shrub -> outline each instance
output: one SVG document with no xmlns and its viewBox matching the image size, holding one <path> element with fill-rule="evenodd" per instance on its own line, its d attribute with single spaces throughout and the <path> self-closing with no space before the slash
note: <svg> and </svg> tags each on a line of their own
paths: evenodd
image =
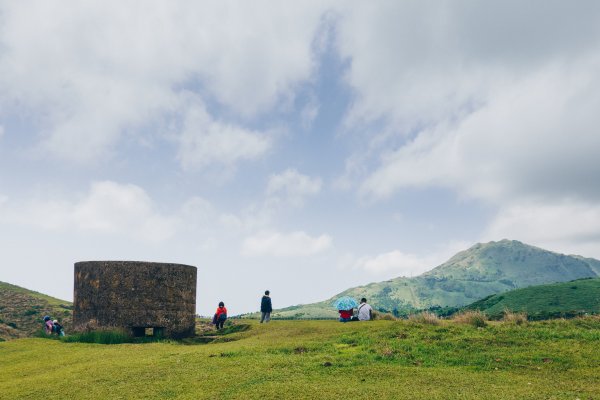
<svg viewBox="0 0 600 400">
<path fill-rule="evenodd" d="M 505 309 L 503 313 L 503 316 L 502 321 L 506 323 L 517 325 L 522 325 L 527 323 L 528 322 L 528 318 L 527 313 L 523 312 L 513 312 L 507 309 Z"/>
<path fill-rule="evenodd" d="M 440 321 L 439 317 L 435 314 L 431 312 L 426 311 L 416 314 L 412 314 L 408 316 L 409 321 L 416 323 L 423 324 L 435 325 L 439 325 Z"/>
<path fill-rule="evenodd" d="M 105 330 L 101 330 L 78 332 L 68 336 L 61 337 L 61 340 L 68 342 L 96 343 L 99 344 L 113 344 L 130 343 L 134 341 L 134 338 L 126 331 L 118 329 L 107 329 Z"/>
<path fill-rule="evenodd" d="M 58 336 L 56 335 L 48 335 L 45 330 L 45 328 L 40 328 L 33 333 L 33 337 L 53 339 L 58 338 Z"/>
<path fill-rule="evenodd" d="M 373 315 L 373 320 L 384 320 L 393 321 L 398 319 L 393 315 L 393 314 L 385 312 L 375 312 L 374 310 Z"/>
<path fill-rule="evenodd" d="M 486 327 L 487 323 L 488 318 L 487 318 L 486 314 L 478 310 L 474 311 L 467 311 L 460 313 L 454 315 L 452 319 L 456 322 L 459 323 L 471 325 L 475 327 Z"/>
</svg>

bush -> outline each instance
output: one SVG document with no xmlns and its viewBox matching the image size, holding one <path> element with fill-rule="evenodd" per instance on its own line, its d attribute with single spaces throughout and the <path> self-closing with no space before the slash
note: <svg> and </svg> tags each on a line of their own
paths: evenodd
<svg viewBox="0 0 600 400">
<path fill-rule="evenodd" d="M 507 309 L 505 309 L 503 313 L 503 316 L 502 321 L 506 323 L 517 325 L 522 325 L 527 323 L 528 321 L 527 313 L 523 312 L 513 312 Z"/>
<path fill-rule="evenodd" d="M 109 344 L 131 343 L 135 340 L 129 333 L 123 330 L 115 329 L 99 330 L 82 332 L 78 332 L 68 336 L 60 337 L 65 342 L 79 342 L 86 343 Z"/>
<path fill-rule="evenodd" d="M 40 328 L 34 332 L 32 336 L 35 337 L 42 338 L 55 339 L 59 337 L 56 335 L 50 335 L 46 333 L 45 328 Z"/>
<path fill-rule="evenodd" d="M 440 320 L 438 316 L 431 312 L 425 311 L 423 312 L 409 315 L 408 319 L 412 322 L 421 324 L 438 325 L 440 324 Z"/>
<path fill-rule="evenodd" d="M 373 320 L 383 320 L 394 321 L 398 319 L 393 315 L 393 314 L 385 312 L 375 311 L 373 313 Z"/>
<path fill-rule="evenodd" d="M 476 311 L 467 311 L 460 313 L 454 315 L 452 319 L 456 322 L 459 323 L 471 325 L 475 327 L 486 327 L 488 318 L 485 313 L 478 310 Z"/>
</svg>

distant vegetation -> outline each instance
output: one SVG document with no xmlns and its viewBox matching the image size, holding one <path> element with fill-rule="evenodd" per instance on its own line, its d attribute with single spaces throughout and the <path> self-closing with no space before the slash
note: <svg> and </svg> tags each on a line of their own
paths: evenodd
<svg viewBox="0 0 600 400">
<path fill-rule="evenodd" d="M 358 299 L 365 297 L 376 310 L 391 313 L 397 317 L 405 317 L 421 310 L 435 311 L 439 315 L 449 315 L 459 308 L 491 295 L 529 286 L 568 281 L 581 278 L 596 277 L 600 274 L 600 261 L 578 256 L 569 256 L 548 251 L 516 241 L 504 240 L 475 245 L 469 249 L 459 253 L 443 264 L 428 272 L 413 278 L 402 277 L 349 289 L 323 302 L 290 307 L 274 311 L 273 318 L 311 319 L 318 318 L 337 318 L 337 313 L 330 305 L 336 297 L 347 295 Z"/>
<path fill-rule="evenodd" d="M 483 311 L 492 319 L 502 319 L 505 310 L 516 312 L 523 312 L 527 314 L 529 319 L 537 320 L 553 318 L 569 318 L 589 314 L 600 314 L 600 278 L 589 279 L 535 286 L 511 291 L 500 294 L 492 295 L 471 304 L 466 309 Z"/>
</svg>

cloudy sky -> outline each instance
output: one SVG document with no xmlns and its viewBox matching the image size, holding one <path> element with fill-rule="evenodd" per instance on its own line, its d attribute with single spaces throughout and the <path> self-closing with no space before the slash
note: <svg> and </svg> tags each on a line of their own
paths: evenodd
<svg viewBox="0 0 600 400">
<path fill-rule="evenodd" d="M 286 1 L 169 1 L 73 2 L 0 0 L 0 280 L 72 301 L 73 262 L 87 260 L 141 260 L 184 263 L 198 266 L 197 312 L 208 315 L 221 299 L 233 314 L 257 310 L 263 289 L 271 289 L 276 308 L 321 300 L 349 287 L 399 276 L 413 276 L 432 268 L 473 243 L 510 238 L 556 251 L 600 258 L 600 1 L 527 1 L 402 1 Z"/>
</svg>

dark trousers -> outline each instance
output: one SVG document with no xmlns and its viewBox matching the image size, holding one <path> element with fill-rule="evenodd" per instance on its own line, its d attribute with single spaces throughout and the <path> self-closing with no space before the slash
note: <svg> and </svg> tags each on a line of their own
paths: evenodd
<svg viewBox="0 0 600 400">
<path fill-rule="evenodd" d="M 270 316 L 271 312 L 261 312 L 261 316 L 260 323 L 267 322 L 271 321 L 270 320 Z"/>
</svg>

